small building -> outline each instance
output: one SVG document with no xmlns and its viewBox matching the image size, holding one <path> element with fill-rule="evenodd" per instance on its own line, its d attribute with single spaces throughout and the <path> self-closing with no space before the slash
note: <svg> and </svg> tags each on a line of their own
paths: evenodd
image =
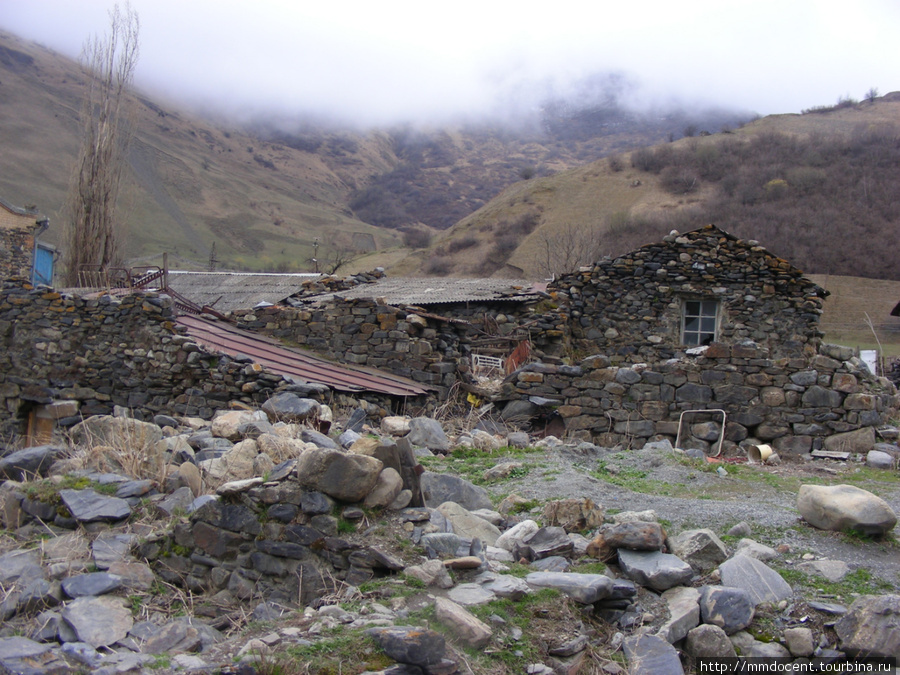
<svg viewBox="0 0 900 675">
<path fill-rule="evenodd" d="M 0 274 L 4 278 L 18 277 L 27 279 L 36 284 L 52 285 L 55 248 L 51 245 L 39 241 L 38 237 L 49 227 L 49 220 L 43 216 L 34 208 L 19 208 L 0 198 Z"/>
<path fill-rule="evenodd" d="M 606 258 L 575 273 L 561 277 L 548 289 L 558 297 L 571 329 L 572 347 L 586 354 L 602 353 L 622 362 L 656 361 L 683 356 L 686 351 L 715 343 L 729 345 L 750 340 L 767 349 L 772 358 L 815 355 L 823 335 L 818 327 L 824 298 L 829 294 L 787 261 L 773 255 L 755 241 L 738 239 L 712 224 L 684 234 L 673 232 L 661 242 L 646 245 L 614 259 Z"/>
</svg>

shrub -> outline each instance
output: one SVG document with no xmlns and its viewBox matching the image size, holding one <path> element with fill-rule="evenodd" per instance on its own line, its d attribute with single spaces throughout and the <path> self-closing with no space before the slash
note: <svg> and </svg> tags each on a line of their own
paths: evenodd
<svg viewBox="0 0 900 675">
<path fill-rule="evenodd" d="M 453 267 L 451 262 L 445 258 L 437 256 L 432 256 L 426 263 L 424 269 L 427 274 L 438 276 L 446 276 L 452 271 Z"/>
<path fill-rule="evenodd" d="M 446 248 L 447 251 L 452 254 L 478 245 L 478 240 L 470 235 L 459 239 L 453 240 L 447 243 Z"/>
<path fill-rule="evenodd" d="M 673 194 L 688 194 L 697 190 L 700 185 L 700 179 L 696 172 L 691 168 L 679 166 L 670 166 L 663 170 L 660 175 L 660 185 L 667 191 Z"/>
<path fill-rule="evenodd" d="M 417 249 L 426 248 L 431 244 L 431 234 L 424 230 L 413 228 L 403 232 L 403 241 L 406 246 Z"/>
</svg>

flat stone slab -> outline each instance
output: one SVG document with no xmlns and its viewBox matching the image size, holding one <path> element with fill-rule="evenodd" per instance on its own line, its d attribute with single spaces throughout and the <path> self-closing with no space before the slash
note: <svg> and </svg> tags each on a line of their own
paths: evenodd
<svg viewBox="0 0 900 675">
<path fill-rule="evenodd" d="M 683 675 L 684 671 L 678 653 L 672 645 L 659 636 L 644 634 L 626 638 L 623 644 L 623 649 L 628 665 L 628 675 Z"/>
<path fill-rule="evenodd" d="M 62 581 L 62 590 L 71 598 L 104 595 L 122 588 L 124 584 L 122 578 L 116 575 L 105 572 L 96 572 L 72 576 Z"/>
<path fill-rule="evenodd" d="M 92 490 L 69 490 L 60 490 L 60 497 L 74 519 L 80 522 L 111 521 L 121 520 L 131 515 L 132 511 L 127 501 L 121 498 L 102 495 Z"/>
<path fill-rule="evenodd" d="M 468 606 L 485 604 L 493 600 L 497 597 L 492 591 L 476 583 L 467 583 L 457 585 L 448 592 L 448 597 L 459 605 Z"/>
<path fill-rule="evenodd" d="M 813 561 L 799 563 L 796 568 L 810 575 L 815 575 L 823 577 L 830 581 L 835 582 L 841 581 L 850 571 L 849 567 L 846 562 L 838 560 L 817 560 Z"/>
<path fill-rule="evenodd" d="M 65 621 L 75 632 L 79 640 L 97 648 L 110 645 L 125 638 L 134 623 L 130 610 L 125 607 L 122 599 L 106 596 L 102 597 L 82 597 L 71 602 L 62 610 L 62 616 Z"/>
<path fill-rule="evenodd" d="M 525 577 L 526 583 L 533 588 L 553 588 L 583 604 L 590 604 L 606 598 L 613 592 L 613 580 L 603 575 L 553 572 L 532 572 Z"/>
<path fill-rule="evenodd" d="M 693 570 L 689 564 L 674 555 L 662 553 L 658 551 L 632 551 L 624 549 L 618 549 L 618 555 L 619 563 L 623 573 L 630 579 L 641 585 L 660 591 L 689 583 L 693 576 Z"/>
<path fill-rule="evenodd" d="M 776 603 L 793 597 L 793 592 L 789 584 L 775 571 L 757 559 L 743 555 L 736 555 L 719 566 L 722 586 L 741 588 L 749 594 L 754 605 L 766 602 Z"/>
</svg>

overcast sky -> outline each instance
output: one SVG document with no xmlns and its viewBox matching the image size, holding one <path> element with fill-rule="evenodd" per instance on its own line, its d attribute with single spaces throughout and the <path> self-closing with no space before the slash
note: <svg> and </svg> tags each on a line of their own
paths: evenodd
<svg viewBox="0 0 900 675">
<path fill-rule="evenodd" d="M 510 105 L 534 106 L 547 91 L 564 95 L 590 74 L 615 72 L 627 75 L 630 100 L 645 104 L 676 100 L 689 104 L 709 104 L 770 114 L 835 103 L 841 95 L 861 99 L 872 86 L 882 94 L 900 89 L 900 8 L 898 0 L 682 0 L 589 1 L 463 0 L 448 2 L 393 0 L 131 0 L 141 20 L 141 52 L 136 85 L 191 104 L 226 111 L 306 112 L 370 124 L 404 121 L 441 122 L 458 115 L 503 114 Z M 105 33 L 112 0 L 1 0 L 0 27 L 75 57 L 88 35 Z"/>
</svg>

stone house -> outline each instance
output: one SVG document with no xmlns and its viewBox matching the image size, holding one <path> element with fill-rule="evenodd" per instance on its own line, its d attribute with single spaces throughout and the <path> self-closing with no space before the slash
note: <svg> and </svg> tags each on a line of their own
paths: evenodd
<svg viewBox="0 0 900 675">
<path fill-rule="evenodd" d="M 567 316 L 573 348 L 586 354 L 603 353 L 615 361 L 634 362 L 672 358 L 684 354 L 687 350 L 716 343 L 730 345 L 749 339 L 768 350 L 771 357 L 813 355 L 823 338 L 818 326 L 826 291 L 807 279 L 799 269 L 765 250 L 758 242 L 739 239 L 712 225 L 684 234 L 672 233 L 660 242 L 646 245 L 614 259 L 605 259 L 557 280 L 551 287 Z"/>
<path fill-rule="evenodd" d="M 52 281 L 54 253 L 53 247 L 38 240 L 39 235 L 45 231 L 49 225 L 49 221 L 32 208 L 22 208 L 14 206 L 0 198 L 0 278 L 13 277 L 25 278 L 37 283 L 49 285 Z"/>
<path fill-rule="evenodd" d="M 732 450 L 739 444 L 771 443 L 781 454 L 800 454 L 857 444 L 874 445 L 878 428 L 896 415 L 900 402 L 895 386 L 884 378 L 876 378 L 849 348 L 823 344 L 819 321 L 826 292 L 804 276 L 800 270 L 751 241 L 743 241 L 711 225 L 685 234 L 672 233 L 661 242 L 650 244 L 614 259 L 605 259 L 558 280 L 548 288 L 566 333 L 569 363 L 532 363 L 507 378 L 498 399 L 507 401 L 504 416 L 523 419 L 551 412 L 562 420 L 564 433 L 611 446 L 620 443 L 639 446 L 655 437 L 678 441 L 680 417 L 687 411 L 719 410 L 724 416 L 694 417 L 680 445 L 707 448 L 714 439 Z M 714 425 L 727 416 L 724 427 Z"/>
</svg>

